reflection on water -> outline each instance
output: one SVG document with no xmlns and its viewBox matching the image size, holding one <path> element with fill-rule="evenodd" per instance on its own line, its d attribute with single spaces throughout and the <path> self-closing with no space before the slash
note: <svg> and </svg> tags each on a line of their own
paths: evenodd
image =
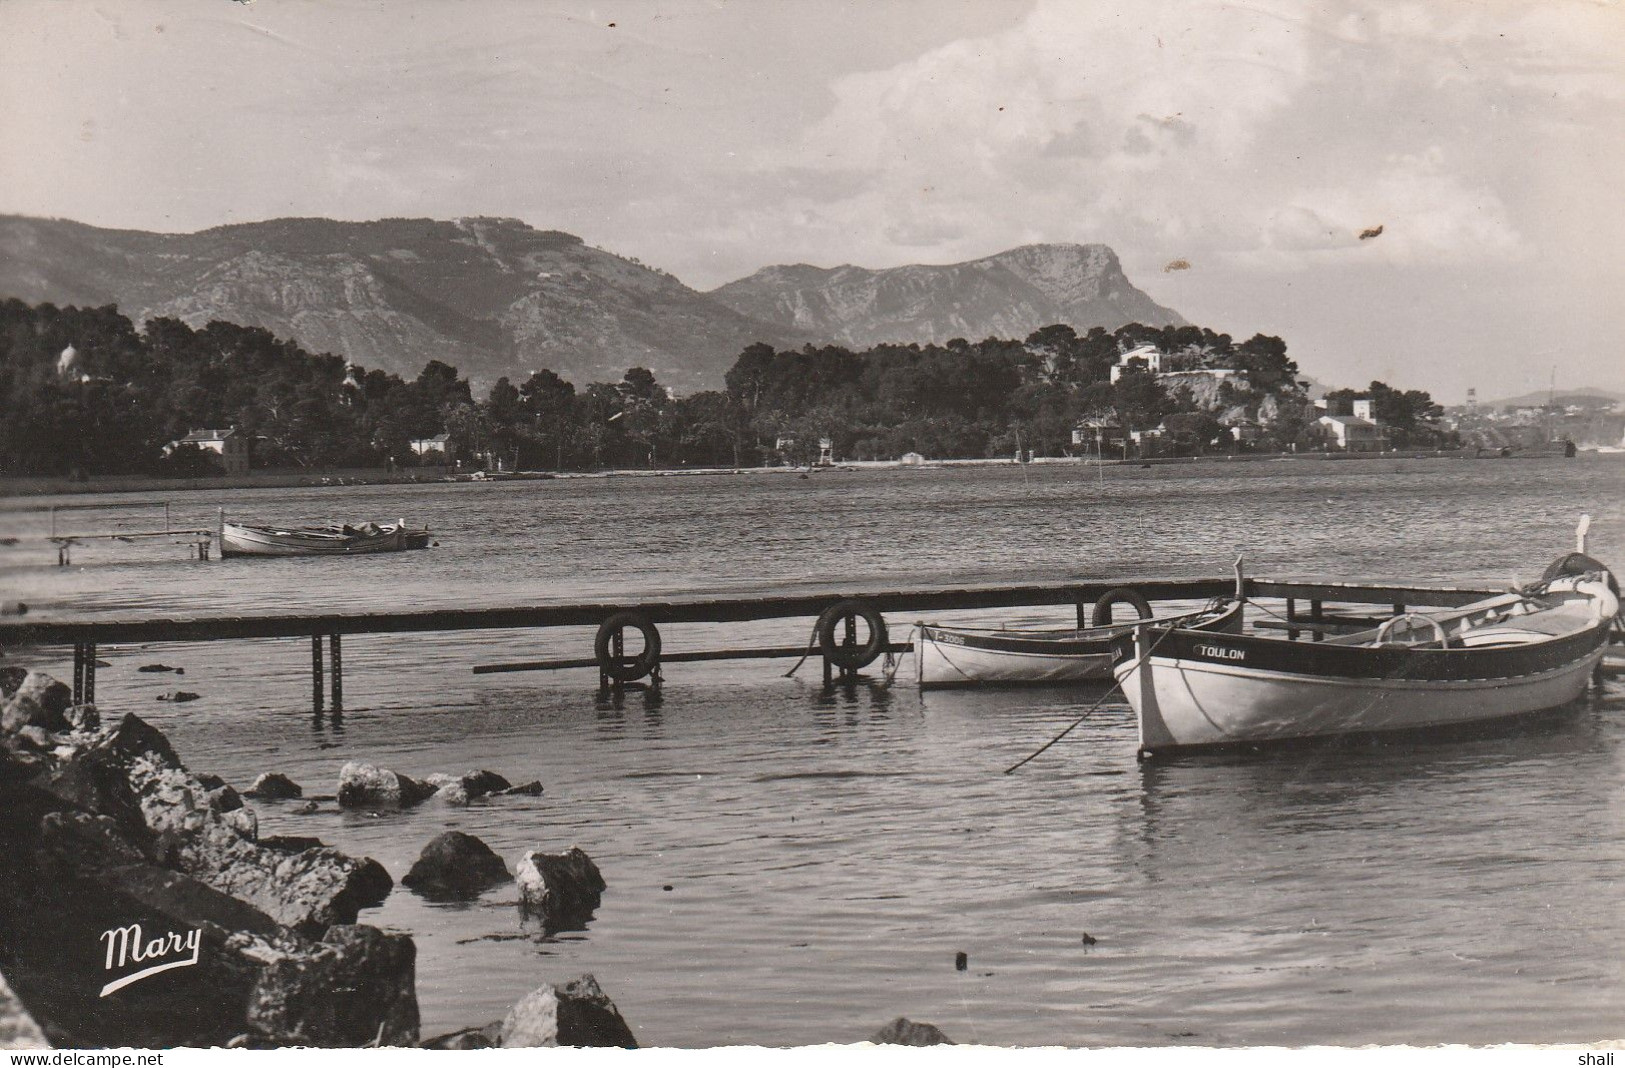
<svg viewBox="0 0 1625 1068">
<path fill-rule="evenodd" d="M 871 677 L 823 691 L 813 662 L 789 680 L 778 662 L 670 664 L 665 687 L 599 696 L 594 672 L 472 676 L 473 664 L 586 654 L 591 628 L 550 631 L 346 637 L 345 715 L 310 717 L 308 642 L 275 640 L 105 649 L 97 689 L 105 707 L 141 712 L 168 731 L 189 763 L 243 786 L 262 770 L 284 771 L 314 794 L 331 794 L 343 761 L 367 758 L 413 775 L 484 767 L 547 786 L 544 795 L 399 812 L 304 811 L 297 801 L 258 804 L 264 834 L 311 834 L 379 860 L 399 879 L 427 840 L 448 828 L 478 835 L 510 861 L 523 849 L 586 848 L 610 886 L 585 930 L 547 935 L 522 923 L 511 883 L 465 903 L 431 902 L 401 887 L 365 920 L 414 933 L 426 1034 L 489 1021 L 538 984 L 593 971 L 645 1043 L 689 1046 L 857 1041 L 897 1014 L 934 1022 L 959 1042 L 1083 1045 L 1567 1041 L 1617 1036 L 1625 923 L 1615 892 L 1625 860 L 1622 682 L 1538 726 L 1485 737 L 1136 762 L 1133 715 L 1115 698 L 1033 763 L 1003 775 L 1093 704 L 1102 689 L 915 692 L 907 664 L 891 689 Z M 1592 511 L 1595 554 L 1625 561 L 1625 463 L 1242 465 L 1209 479 L 1170 469 L 1111 471 L 1103 493 L 1091 473 L 1034 469 L 1027 484 L 1003 471 L 825 473 L 807 481 L 764 476 L 235 492 L 174 504 L 178 526 L 225 504 L 234 515 L 288 522 L 404 517 L 435 528 L 440 548 L 368 561 L 189 562 L 156 546 L 93 549 L 60 571 L 34 547 L 1 548 L 0 582 L 53 614 L 379 608 L 642 596 L 659 591 L 1066 575 L 1223 573 L 1231 551 L 1245 548 L 1253 572 L 1493 581 L 1533 575 L 1571 540 L 1575 512 Z M 669 649 L 805 642 L 808 620 L 672 629 Z M 134 671 L 161 658 L 203 699 L 183 706 L 155 700 L 182 680 Z M 27 529 L 39 516 L 10 513 L 0 521 Z M 1036 608 L 1005 616 L 1058 622 Z"/>
</svg>

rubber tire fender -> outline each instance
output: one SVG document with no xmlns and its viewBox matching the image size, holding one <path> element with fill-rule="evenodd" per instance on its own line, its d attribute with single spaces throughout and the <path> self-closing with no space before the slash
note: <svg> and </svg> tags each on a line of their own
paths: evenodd
<svg viewBox="0 0 1625 1068">
<path fill-rule="evenodd" d="M 595 657 L 603 674 L 619 682 L 632 682 L 647 676 L 658 666 L 661 650 L 660 634 L 653 622 L 640 612 L 623 611 L 612 614 L 599 626 L 594 645 Z M 633 628 L 640 632 L 644 641 L 644 650 L 629 663 L 618 661 L 611 655 L 611 645 L 615 634 L 627 628 Z"/>
<path fill-rule="evenodd" d="M 844 669 L 855 670 L 866 666 L 878 659 L 886 650 L 889 644 L 884 617 L 868 601 L 849 599 L 834 604 L 820 615 L 816 627 L 817 640 L 821 651 L 826 660 Z M 849 617 L 862 618 L 869 628 L 869 639 L 862 647 L 849 647 L 841 644 L 835 633 L 837 625 Z"/>
<path fill-rule="evenodd" d="M 1109 625 L 1113 622 L 1112 609 L 1115 604 L 1124 603 L 1132 605 L 1141 620 L 1152 618 L 1154 613 L 1148 601 L 1136 591 L 1129 588 L 1123 587 L 1109 590 L 1096 601 L 1092 610 L 1091 624 L 1097 627 Z"/>
</svg>

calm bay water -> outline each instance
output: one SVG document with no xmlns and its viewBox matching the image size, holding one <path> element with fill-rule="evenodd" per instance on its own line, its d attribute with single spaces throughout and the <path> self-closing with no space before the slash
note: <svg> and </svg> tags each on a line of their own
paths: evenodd
<svg viewBox="0 0 1625 1068">
<path fill-rule="evenodd" d="M 1538 727 L 1488 739 L 1136 764 L 1132 714 L 1117 700 L 1017 774 L 1001 774 L 1095 702 L 1100 689 L 917 694 L 907 664 L 891 689 L 874 682 L 823 694 L 814 663 L 790 680 L 778 662 L 672 666 L 660 697 L 630 692 L 619 708 L 597 700 L 593 673 L 471 675 L 475 663 L 589 654 L 590 630 L 347 638 L 343 723 L 311 722 L 308 643 L 288 640 L 104 649 L 97 693 L 104 710 L 137 712 L 166 729 L 189 764 L 245 787 L 259 771 L 285 771 L 312 792 L 330 793 L 345 759 L 366 759 L 416 775 L 481 767 L 547 784 L 545 796 L 375 815 L 258 804 L 262 833 L 310 834 L 381 861 L 398 880 L 427 840 L 447 828 L 476 833 L 504 855 L 579 844 L 596 859 L 610 887 L 589 928 L 548 938 L 521 926 L 511 885 L 466 905 L 431 904 L 401 887 L 363 920 L 414 934 L 425 1035 L 489 1021 L 535 986 L 592 971 L 646 1045 L 795 1044 L 859 1040 L 896 1014 L 934 1022 L 961 1043 L 1101 1045 L 1587 1041 L 1621 1037 L 1625 993 L 1625 680 Z M 1237 551 L 1255 576 L 1525 582 L 1571 543 L 1578 513 L 1593 514 L 1593 555 L 1625 565 L 1625 456 L 1570 460 L 1301 462 L 1092 472 L 1070 467 L 844 472 L 237 491 L 170 494 L 174 524 L 212 526 L 217 506 L 244 520 L 289 523 L 402 518 L 432 526 L 441 544 L 425 552 L 349 560 L 190 562 L 181 546 L 117 542 L 78 548 L 73 569 L 56 569 L 41 512 L 1 512 L 0 597 L 25 599 L 39 617 L 511 604 L 696 592 L 1012 579 L 1224 574 Z M 808 620 L 757 627 L 670 627 L 667 648 L 802 641 Z M 151 528 L 151 509 L 59 514 L 61 529 Z M 186 668 L 184 677 L 134 671 L 157 661 Z M 7 652 L 67 676 L 65 660 Z M 155 701 L 175 688 L 203 695 L 190 705 Z M 1024 610 L 1003 617 L 1060 622 L 1056 611 Z"/>
</svg>

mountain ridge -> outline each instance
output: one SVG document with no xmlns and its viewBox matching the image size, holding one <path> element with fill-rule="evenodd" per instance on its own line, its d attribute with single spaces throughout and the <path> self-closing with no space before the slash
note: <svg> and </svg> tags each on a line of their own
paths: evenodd
<svg viewBox="0 0 1625 1068">
<path fill-rule="evenodd" d="M 136 323 L 165 316 L 199 327 L 216 318 L 263 328 L 315 352 L 332 352 L 357 363 L 412 377 L 432 358 L 454 365 L 482 385 L 504 375 L 517 382 L 544 366 L 577 383 L 618 380 L 629 366 L 646 366 L 664 383 L 684 391 L 720 387 L 724 373 L 743 349 L 756 341 L 787 349 L 809 344 L 940 343 L 956 336 L 1023 338 L 1042 326 L 1065 322 L 1079 330 L 1138 321 L 1153 325 L 1184 324 L 1178 314 L 1157 304 L 1127 281 L 1114 251 L 1105 245 L 1034 244 L 958 264 L 874 268 L 772 265 L 706 293 L 693 289 L 665 271 L 593 246 L 575 235 L 503 217 L 393 218 L 359 222 L 302 217 L 227 224 L 185 234 L 102 228 L 70 220 L 0 215 L 0 297 L 95 306 L 115 304 Z"/>
</svg>

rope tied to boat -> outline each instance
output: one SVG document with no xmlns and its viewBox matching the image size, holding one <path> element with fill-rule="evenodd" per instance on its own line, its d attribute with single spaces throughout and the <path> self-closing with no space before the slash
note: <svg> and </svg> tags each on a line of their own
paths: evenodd
<svg viewBox="0 0 1625 1068">
<path fill-rule="evenodd" d="M 1103 705 L 1111 695 L 1121 689 L 1122 683 L 1121 679 L 1114 679 L 1113 685 L 1106 690 L 1093 704 L 1058 734 L 1032 753 L 1004 770 L 1003 774 L 1009 775 L 1031 761 L 1062 740 Z M 1162 632 L 1141 657 L 1138 657 L 1125 676 L 1137 668 L 1156 651 L 1157 647 L 1176 629 L 1170 626 Z"/>
</svg>

